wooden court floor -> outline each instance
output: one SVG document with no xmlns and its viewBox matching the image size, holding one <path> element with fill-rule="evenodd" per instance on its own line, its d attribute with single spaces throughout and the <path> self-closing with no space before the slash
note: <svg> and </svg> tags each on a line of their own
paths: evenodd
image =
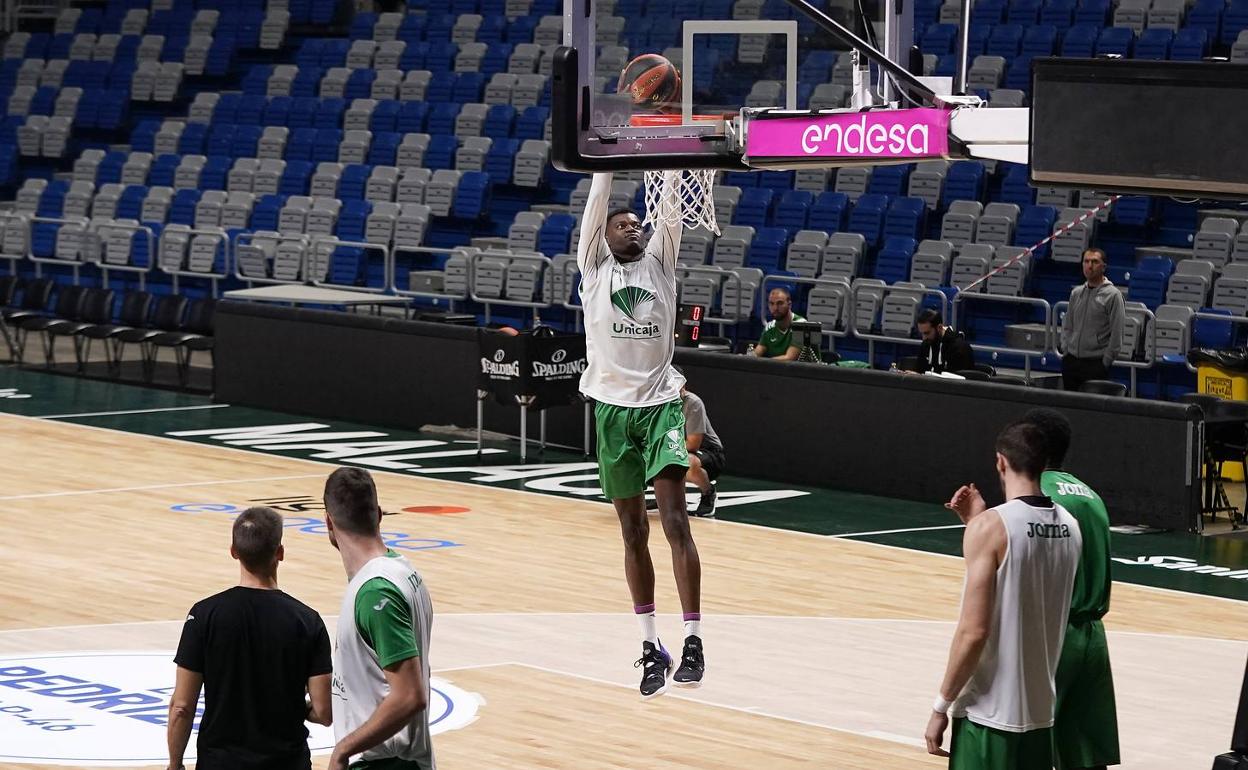
<svg viewBox="0 0 1248 770">
<path fill-rule="evenodd" d="M 707 685 L 642 703 L 636 693 L 637 628 L 631 616 L 614 513 L 606 504 L 381 472 L 376 475 L 384 509 L 424 508 L 387 517 L 387 530 L 425 577 L 436 603 L 431 660 L 449 717 L 434 740 L 441 768 L 843 768 L 942 767 L 919 748 L 930 704 L 942 672 L 962 585 L 960 559 L 723 521 L 692 521 L 703 563 Z M 22 666 L 122 689 L 137 686 L 128 665 L 146 666 L 141 690 L 154 700 L 173 680 L 172 651 L 187 609 L 198 599 L 232 585 L 238 574 L 227 552 L 232 513 L 259 500 L 318 498 L 329 464 L 22 417 L 0 416 L 0 454 L 5 462 L 0 508 L 0 767 L 163 766 L 162 704 L 70 704 L 34 693 L 35 684 L 4 684 Z M 1118 583 L 1108 620 L 1126 768 L 1205 768 L 1228 742 L 1248 645 L 1248 618 L 1241 603 Z M 319 511 L 289 513 L 280 586 L 333 620 L 346 579 L 319 523 Z M 680 642 L 679 612 L 666 547 L 654 524 L 661 632 L 672 647 Z M 110 736 L 130 753 L 107 753 Z"/>
</svg>

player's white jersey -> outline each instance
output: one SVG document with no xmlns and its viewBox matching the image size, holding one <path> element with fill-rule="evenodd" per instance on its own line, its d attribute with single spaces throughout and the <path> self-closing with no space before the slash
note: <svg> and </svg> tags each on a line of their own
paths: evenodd
<svg viewBox="0 0 1248 770">
<path fill-rule="evenodd" d="M 585 321 L 588 365 L 579 382 L 582 393 L 598 401 L 624 407 L 650 406 L 677 400 L 685 379 L 670 366 L 675 345 L 675 328 L 677 309 L 676 258 L 679 251 L 682 225 L 664 226 L 654 233 L 639 260 L 623 263 L 613 256 L 605 241 L 606 216 L 611 187 L 611 174 L 594 174 L 582 222 L 577 258 L 581 274 L 580 292 Z"/>
</svg>

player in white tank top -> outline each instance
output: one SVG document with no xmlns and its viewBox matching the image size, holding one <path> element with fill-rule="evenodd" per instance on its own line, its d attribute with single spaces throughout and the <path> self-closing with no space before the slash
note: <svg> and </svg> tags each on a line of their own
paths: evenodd
<svg viewBox="0 0 1248 770">
<path fill-rule="evenodd" d="M 1058 663 L 1082 541 L 1076 519 L 1040 493 L 1039 480 L 1047 457 L 1041 433 L 1031 424 L 1015 423 L 1003 430 L 997 440 L 997 468 L 1008 502 L 988 511 L 974 485 L 960 488 L 948 505 L 967 525 L 964 543 L 966 574 L 962 604 L 946 670 L 925 736 L 929 753 L 948 756 L 941 746 L 950 715 L 960 719 L 954 734 L 952 768 L 973 767 L 982 770 L 1022 766 L 1005 762 L 1004 756 L 1027 756 L 1026 767 L 1051 767 L 1051 746 L 1047 732 L 1053 721 L 1055 698 L 1054 677 Z"/>
</svg>

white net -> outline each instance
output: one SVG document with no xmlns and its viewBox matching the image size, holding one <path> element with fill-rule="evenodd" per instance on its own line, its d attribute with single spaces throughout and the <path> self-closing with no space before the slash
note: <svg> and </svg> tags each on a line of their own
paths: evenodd
<svg viewBox="0 0 1248 770">
<path fill-rule="evenodd" d="M 713 192 L 716 170 L 669 170 L 660 172 L 648 171 L 644 174 L 646 216 L 643 225 L 653 228 L 682 221 L 686 228 L 703 228 L 717 235 L 720 233 L 716 219 Z"/>
</svg>

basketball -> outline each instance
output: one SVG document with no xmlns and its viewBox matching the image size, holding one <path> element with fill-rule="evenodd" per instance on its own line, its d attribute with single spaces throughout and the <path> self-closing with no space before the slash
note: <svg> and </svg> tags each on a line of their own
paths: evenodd
<svg viewBox="0 0 1248 770">
<path fill-rule="evenodd" d="M 617 87 L 619 93 L 630 92 L 634 105 L 657 109 L 662 109 L 672 107 L 679 97 L 681 90 L 681 82 L 678 70 L 667 58 L 657 54 L 645 54 L 635 58 L 622 70 Z"/>
</svg>

